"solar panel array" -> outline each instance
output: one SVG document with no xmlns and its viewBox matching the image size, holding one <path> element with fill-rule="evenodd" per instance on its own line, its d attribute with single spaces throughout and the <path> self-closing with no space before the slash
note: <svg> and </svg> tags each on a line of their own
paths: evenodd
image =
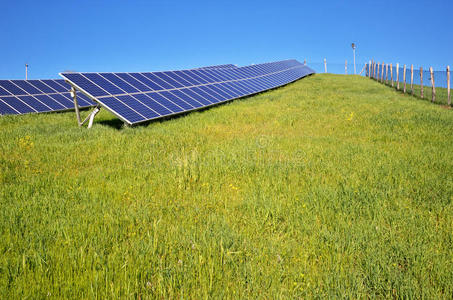
<svg viewBox="0 0 453 300">
<path fill-rule="evenodd" d="M 48 79 L 46 80 L 0 80 L 0 115 L 14 114 L 37 113 L 56 111 L 62 111 L 74 108 L 74 104 L 69 92 L 71 86 L 61 79 L 54 80 Z M 93 106 L 97 104 L 84 95 L 80 95 L 78 99 L 81 108 Z"/>
<path fill-rule="evenodd" d="M 132 125 L 210 106 L 253 94 L 284 85 L 313 73 L 315 71 L 295 60 L 283 61 L 231 68 L 198 69 L 145 73 L 61 73 L 60 75 L 78 90 L 87 95 L 128 124 Z"/>
<path fill-rule="evenodd" d="M 225 68 L 234 68 L 238 67 L 232 64 L 223 64 L 221 65 L 217 65 L 209 66 L 198 68 L 199 69 L 208 69 Z"/>
<path fill-rule="evenodd" d="M 73 100 L 70 96 L 69 91 L 71 86 L 61 79 L 47 79 L 45 80 L 0 80 L 0 115 L 15 114 L 40 113 L 45 112 L 73 110 L 74 106 Z M 85 108 L 93 106 L 97 104 L 81 93 L 78 97 L 78 103 L 80 108 Z M 208 66 L 200 68 L 232 68 L 237 66 L 230 64 Z"/>
</svg>

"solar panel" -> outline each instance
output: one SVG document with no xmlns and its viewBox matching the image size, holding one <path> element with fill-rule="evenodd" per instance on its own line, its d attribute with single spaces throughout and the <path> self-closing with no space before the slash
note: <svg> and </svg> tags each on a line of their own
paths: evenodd
<svg viewBox="0 0 453 300">
<path fill-rule="evenodd" d="M 221 65 L 217 65 L 209 66 L 198 68 L 199 69 L 208 69 L 225 68 L 234 68 L 238 67 L 232 64 L 223 64 Z"/>
<path fill-rule="evenodd" d="M 128 124 L 133 125 L 148 121 L 202 108 L 261 92 L 284 85 L 314 73 L 312 69 L 295 60 L 281 61 L 234 68 L 204 68 L 174 71 L 142 73 L 61 73 L 60 75 L 66 80 L 77 90 L 85 94 Z"/>
<path fill-rule="evenodd" d="M 74 109 L 74 104 L 69 91 L 71 86 L 61 79 L 49 79 L 45 80 L 0 80 L 0 115 L 50 112 L 70 110 Z M 135 76 L 140 77 L 139 73 L 127 74 L 121 74 L 122 78 L 134 84 L 141 90 L 146 91 L 147 89 L 150 91 L 156 88 L 154 83 L 143 78 L 136 80 Z M 81 93 L 78 97 L 78 103 L 80 108 L 94 107 L 97 104 Z M 218 65 L 202 67 L 207 69 L 228 68 L 234 68 L 235 66 L 231 64 L 226 64 L 222 65 Z M 146 81 L 145 84 L 140 84 L 140 80 Z M 105 84 L 110 84 L 106 79 Z M 150 89 L 147 85 L 151 85 Z"/>
<path fill-rule="evenodd" d="M 54 80 L 50 79 L 47 80 L 0 80 L 0 115 L 5 115 L 10 114 L 14 115 L 30 113 L 37 113 L 57 111 L 62 111 L 74 109 L 74 104 L 69 92 L 71 86 L 61 79 Z M 80 95 L 79 102 L 81 108 L 91 107 L 97 104 L 84 95 Z"/>
</svg>

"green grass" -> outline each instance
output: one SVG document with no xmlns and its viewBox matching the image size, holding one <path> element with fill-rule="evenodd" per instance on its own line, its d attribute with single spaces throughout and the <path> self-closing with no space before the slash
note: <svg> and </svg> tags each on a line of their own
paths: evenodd
<svg viewBox="0 0 453 300">
<path fill-rule="evenodd" d="M 423 99 L 421 96 L 421 85 L 413 84 L 413 93 L 412 95 L 411 87 L 410 83 L 406 83 L 406 93 L 418 99 L 428 101 L 432 101 L 432 95 L 433 93 L 431 83 L 428 77 L 427 81 L 429 82 L 425 82 L 423 86 Z M 442 105 L 448 105 L 448 92 L 447 88 L 436 87 L 436 98 L 434 103 Z M 400 82 L 399 88 L 399 92 L 404 93 L 404 82 Z M 391 79 L 386 84 L 384 77 L 384 82 L 380 83 L 391 87 Z M 394 86 L 391 88 L 397 89 L 397 83 L 398 82 L 394 81 Z M 379 78 L 379 82 L 381 82 Z M 377 79 L 372 79 L 375 80 Z"/>
<path fill-rule="evenodd" d="M 453 111 L 403 94 L 364 77 L 323 74 L 309 77 L 279 89 L 182 117 L 133 128 L 116 129 L 113 116 L 104 111 L 99 115 L 92 129 L 77 129 L 74 112 L 0 118 L 0 298 L 187 298 L 308 298 L 314 297 L 381 298 L 451 298 L 453 294 L 453 172 L 452 145 Z"/>
</svg>

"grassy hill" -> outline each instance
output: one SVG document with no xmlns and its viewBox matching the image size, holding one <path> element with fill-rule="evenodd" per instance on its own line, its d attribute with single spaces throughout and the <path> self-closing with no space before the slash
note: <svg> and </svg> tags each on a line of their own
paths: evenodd
<svg viewBox="0 0 453 300">
<path fill-rule="evenodd" d="M 318 74 L 276 90 L 170 120 L 133 128 L 121 128 L 113 116 L 104 111 L 99 115 L 92 129 L 78 129 L 74 113 L 0 117 L 0 298 L 119 298 L 220 298 L 388 297 L 448 298 L 453 295 L 453 170 L 452 147 L 453 111 L 400 93 L 366 78 L 353 76 Z"/>
</svg>

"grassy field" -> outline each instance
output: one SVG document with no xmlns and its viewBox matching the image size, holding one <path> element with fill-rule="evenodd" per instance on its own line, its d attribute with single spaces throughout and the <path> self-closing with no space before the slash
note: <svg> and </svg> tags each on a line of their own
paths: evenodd
<svg viewBox="0 0 453 300">
<path fill-rule="evenodd" d="M 428 101 L 432 101 L 432 87 L 429 81 L 426 83 L 424 83 L 423 90 L 423 99 L 421 96 L 421 86 L 416 84 L 413 85 L 413 97 L 423 100 Z M 440 87 L 436 87 L 436 96 L 435 103 L 442 105 L 448 105 L 448 89 Z M 391 81 L 389 79 L 387 83 L 381 81 L 380 82 L 380 78 L 378 82 L 394 89 L 397 89 L 397 83 L 395 80 L 393 88 L 391 85 Z M 410 83 L 406 83 L 406 93 L 411 95 L 411 87 Z M 400 82 L 399 91 L 401 93 L 403 93 L 404 86 L 404 82 Z"/>
<path fill-rule="evenodd" d="M 74 112 L 0 118 L 0 298 L 214 298 L 255 299 L 336 297 L 357 298 L 451 298 L 453 294 L 453 168 L 452 149 L 453 111 L 401 93 L 365 77 L 319 74 L 270 92 L 166 121 L 133 128 L 120 128 L 114 117 L 104 111 L 98 116 L 92 129 L 78 129 Z"/>
</svg>

